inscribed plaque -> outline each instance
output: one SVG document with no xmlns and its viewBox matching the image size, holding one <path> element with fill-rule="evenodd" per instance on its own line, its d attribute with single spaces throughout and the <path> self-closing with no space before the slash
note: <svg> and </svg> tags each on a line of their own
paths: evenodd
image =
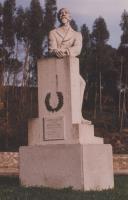
<svg viewBox="0 0 128 200">
<path fill-rule="evenodd" d="M 44 139 L 45 140 L 64 140 L 64 117 L 60 116 L 57 117 L 51 118 L 44 118 L 43 121 Z"/>
</svg>

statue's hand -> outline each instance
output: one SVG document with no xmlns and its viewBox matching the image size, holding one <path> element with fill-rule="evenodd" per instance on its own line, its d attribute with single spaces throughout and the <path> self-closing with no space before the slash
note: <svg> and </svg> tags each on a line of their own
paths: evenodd
<svg viewBox="0 0 128 200">
<path fill-rule="evenodd" d="M 68 55 L 68 53 L 66 49 L 58 49 L 54 50 L 55 55 L 59 58 L 62 58 Z"/>
<path fill-rule="evenodd" d="M 55 53 L 58 58 L 63 58 L 64 56 L 64 52 L 62 50 L 58 49 L 54 51 L 56 52 Z"/>
</svg>

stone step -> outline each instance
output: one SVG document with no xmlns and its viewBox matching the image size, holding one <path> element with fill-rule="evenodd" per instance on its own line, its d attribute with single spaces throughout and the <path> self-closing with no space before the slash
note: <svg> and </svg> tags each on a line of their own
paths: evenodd
<svg viewBox="0 0 128 200">
<path fill-rule="evenodd" d="M 94 136 L 94 125 L 90 124 L 80 124 L 79 127 L 79 138 L 80 144 L 104 144 L 103 139 L 103 138 L 98 137 Z"/>
<path fill-rule="evenodd" d="M 80 140 L 80 144 L 104 144 L 103 138 L 98 137 L 100 138 L 93 136 L 95 137 L 90 138 L 92 137 L 88 138 L 84 139 L 86 140 L 82 140 L 82 138 L 78 139 Z"/>
<path fill-rule="evenodd" d="M 94 144 L 104 144 L 104 139 L 103 138 L 94 136 Z"/>
<path fill-rule="evenodd" d="M 83 140 L 86 139 L 90 138 L 91 136 L 91 138 L 94 137 L 94 125 L 93 124 L 83 123 L 81 124 L 79 124 L 79 133 L 81 138 L 82 136 Z"/>
</svg>

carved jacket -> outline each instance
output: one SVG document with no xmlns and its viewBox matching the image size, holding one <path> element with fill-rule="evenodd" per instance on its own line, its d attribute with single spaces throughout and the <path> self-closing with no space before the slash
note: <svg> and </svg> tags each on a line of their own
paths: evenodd
<svg viewBox="0 0 128 200">
<path fill-rule="evenodd" d="M 70 26 L 66 34 L 65 35 L 63 34 L 61 29 L 63 28 L 60 27 L 55 29 L 51 31 L 50 30 L 49 37 L 49 53 L 51 54 L 53 53 L 54 55 L 54 51 L 57 49 L 64 49 L 68 50 L 70 56 L 74 56 L 74 57 L 79 55 L 81 51 L 82 45 L 82 36 L 80 32 L 78 32 L 74 31 Z"/>
</svg>

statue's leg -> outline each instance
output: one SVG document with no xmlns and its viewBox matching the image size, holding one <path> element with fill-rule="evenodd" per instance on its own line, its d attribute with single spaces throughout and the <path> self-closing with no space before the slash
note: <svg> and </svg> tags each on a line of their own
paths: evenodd
<svg viewBox="0 0 128 200">
<path fill-rule="evenodd" d="M 82 77 L 80 75 L 80 98 L 81 102 L 80 103 L 82 109 L 83 98 L 84 92 L 86 85 L 86 83 Z M 82 123 L 86 123 L 91 124 L 91 121 L 87 120 L 83 118 L 82 113 L 81 116 L 81 121 Z"/>
<path fill-rule="evenodd" d="M 80 104 L 82 108 L 83 98 L 84 92 L 86 85 L 86 83 L 82 77 L 80 75 L 80 94 L 81 98 L 80 96 L 81 101 Z"/>
</svg>

